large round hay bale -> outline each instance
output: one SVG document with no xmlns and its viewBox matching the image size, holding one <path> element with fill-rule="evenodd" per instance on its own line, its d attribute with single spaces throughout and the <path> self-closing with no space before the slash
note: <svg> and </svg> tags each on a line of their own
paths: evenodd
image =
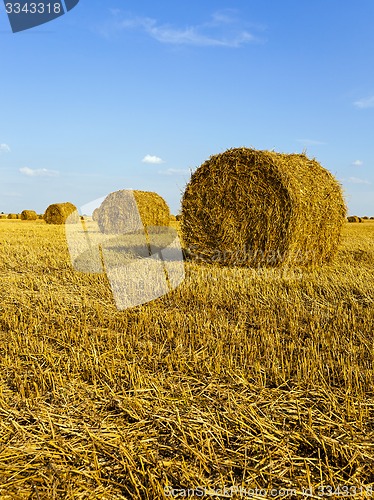
<svg viewBox="0 0 374 500">
<path fill-rule="evenodd" d="M 18 218 L 18 215 L 14 213 L 10 213 L 9 215 L 8 213 L 7 219 L 12 219 L 14 220 Z"/>
<path fill-rule="evenodd" d="M 346 213 L 346 207 L 340 185 L 331 173 L 324 168 L 314 159 L 309 159 L 305 154 L 287 154 L 243 148 L 235 148 L 211 157 L 194 172 L 183 196 L 182 203 L 182 219 L 181 223 L 184 241 L 192 258 L 210 263 L 245 266 L 269 266 L 293 265 L 308 266 L 319 265 L 330 260 L 337 249 Z"/>
<path fill-rule="evenodd" d="M 104 200 L 98 210 L 97 217 L 97 222 L 101 232 L 108 234 L 122 234 L 141 231 L 150 227 L 164 227 L 169 226 L 170 218 L 170 213 L 168 205 L 163 198 L 156 193 L 134 190 L 119 190 L 108 195 Z"/>
<path fill-rule="evenodd" d="M 35 211 L 31 210 L 23 210 L 21 213 L 21 220 L 36 220 L 38 217 L 37 213 Z"/>
<path fill-rule="evenodd" d="M 7 215 L 5 214 L 0 214 L 0 219 L 6 219 L 7 217 Z"/>
<path fill-rule="evenodd" d="M 47 208 L 43 217 L 46 223 L 51 224 L 79 223 L 79 214 L 75 205 L 69 202 L 61 203 L 52 204 Z"/>
<path fill-rule="evenodd" d="M 365 220 L 369 220 L 369 217 L 367 216 L 363 216 L 362 219 Z"/>
<path fill-rule="evenodd" d="M 359 217 L 357 216 L 351 216 L 347 217 L 348 222 L 352 223 L 357 222 L 359 222 Z"/>
</svg>

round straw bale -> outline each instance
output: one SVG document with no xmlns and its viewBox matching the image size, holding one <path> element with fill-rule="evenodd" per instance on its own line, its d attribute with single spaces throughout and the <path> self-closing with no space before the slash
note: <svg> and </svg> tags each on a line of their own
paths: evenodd
<svg viewBox="0 0 374 500">
<path fill-rule="evenodd" d="M 367 216 L 363 216 L 362 218 L 363 220 L 367 220 L 370 218 Z"/>
<path fill-rule="evenodd" d="M 38 217 L 37 213 L 35 211 L 31 210 L 23 210 L 21 213 L 21 219 L 24 220 L 36 220 Z"/>
<path fill-rule="evenodd" d="M 359 222 L 359 223 L 363 223 L 364 222 L 363 218 L 359 217 L 358 216 Z"/>
<path fill-rule="evenodd" d="M 7 219 L 16 219 L 18 218 L 17 214 L 11 213 L 9 215 L 8 213 Z"/>
<path fill-rule="evenodd" d="M 6 219 L 7 217 L 7 215 L 5 214 L 0 214 L 0 219 Z"/>
<path fill-rule="evenodd" d="M 370 220 L 374 220 L 374 217 L 370 217 Z"/>
<path fill-rule="evenodd" d="M 346 213 L 346 207 L 341 187 L 336 179 L 314 159 L 309 159 L 305 154 L 287 154 L 243 148 L 235 148 L 211 157 L 194 172 L 182 198 L 182 232 L 184 241 L 192 257 L 206 262 L 227 265 L 276 267 L 284 265 L 314 266 L 330 260 L 337 249 Z"/>
<path fill-rule="evenodd" d="M 357 216 L 351 216 L 347 217 L 348 222 L 352 223 L 355 222 L 359 222 L 359 217 Z"/>
<path fill-rule="evenodd" d="M 99 208 L 96 208 L 92 213 L 92 219 L 93 221 L 97 221 L 98 218 Z"/>
<path fill-rule="evenodd" d="M 101 232 L 108 234 L 121 234 L 141 231 L 150 227 L 165 227 L 169 226 L 170 218 L 170 213 L 168 205 L 163 198 L 156 193 L 134 190 L 119 190 L 108 195 L 104 200 L 99 208 L 97 216 L 97 222 Z"/>
<path fill-rule="evenodd" d="M 61 203 L 52 204 L 47 208 L 43 217 L 47 224 L 52 224 L 79 223 L 79 214 L 75 205 L 69 202 Z"/>
</svg>

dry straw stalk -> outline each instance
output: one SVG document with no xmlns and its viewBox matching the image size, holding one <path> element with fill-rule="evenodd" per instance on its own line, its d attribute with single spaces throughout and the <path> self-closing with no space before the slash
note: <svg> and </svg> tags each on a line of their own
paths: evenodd
<svg viewBox="0 0 374 500">
<path fill-rule="evenodd" d="M 101 204 L 95 217 L 101 232 L 108 234 L 121 234 L 134 232 L 156 226 L 161 227 L 169 226 L 170 218 L 170 211 L 168 206 L 164 199 L 156 193 L 134 190 L 120 190 L 109 194 Z"/>
<path fill-rule="evenodd" d="M 285 265 L 313 266 L 329 261 L 336 252 L 346 214 L 346 207 L 340 185 L 331 173 L 324 168 L 314 159 L 309 159 L 305 154 L 287 154 L 243 148 L 236 148 L 211 157 L 194 172 L 182 198 L 182 228 L 184 241 L 193 256 L 206 262 L 227 265 L 279 267 Z"/>
<path fill-rule="evenodd" d="M 79 223 L 79 215 L 77 209 L 73 204 L 69 202 L 62 203 L 52 204 L 46 209 L 44 216 L 45 223 L 52 224 L 65 224 L 66 222 L 71 223 Z"/>
</svg>

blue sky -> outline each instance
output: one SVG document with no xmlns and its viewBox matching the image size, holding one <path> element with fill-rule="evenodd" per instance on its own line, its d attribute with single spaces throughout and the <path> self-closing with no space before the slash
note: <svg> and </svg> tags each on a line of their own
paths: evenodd
<svg viewBox="0 0 374 500">
<path fill-rule="evenodd" d="M 0 212 L 18 212 L 28 208 L 42 213 L 50 203 L 69 201 L 81 206 L 114 190 L 128 188 L 156 191 L 166 199 L 173 213 L 177 213 L 182 192 L 192 171 L 212 155 L 233 147 L 244 146 L 290 153 L 304 150 L 332 172 L 343 183 L 350 214 L 374 216 L 374 156 L 373 141 L 374 119 L 374 4 L 372 0 L 362 0 L 358 3 L 318 0 L 303 2 L 292 0 L 246 0 L 162 1 L 80 0 L 79 4 L 67 14 L 45 25 L 15 34 L 11 32 L 3 3 L 0 7 L 1 98 L 0 117 Z"/>
</svg>

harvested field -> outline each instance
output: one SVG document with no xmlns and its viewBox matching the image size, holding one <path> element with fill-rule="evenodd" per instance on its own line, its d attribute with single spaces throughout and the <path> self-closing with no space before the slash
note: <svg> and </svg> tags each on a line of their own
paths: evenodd
<svg viewBox="0 0 374 500">
<path fill-rule="evenodd" d="M 230 268 L 186 261 L 186 280 L 174 291 L 158 300 L 121 312 L 116 309 L 105 274 L 76 273 L 69 260 L 63 227 L 35 221 L 25 225 L 9 219 L 0 225 L 0 261 L 2 280 L 0 327 L 0 439 L 0 497 L 6 499 L 157 499 L 170 498 L 170 486 L 180 491 L 204 485 L 209 499 L 221 487 L 295 489 L 295 495 L 275 495 L 270 498 L 302 498 L 303 489 L 311 488 L 316 494 L 325 485 L 348 485 L 363 491 L 357 498 L 370 498 L 374 483 L 374 446 L 373 295 L 374 223 L 345 224 L 335 261 L 315 270 Z"/>
</svg>

